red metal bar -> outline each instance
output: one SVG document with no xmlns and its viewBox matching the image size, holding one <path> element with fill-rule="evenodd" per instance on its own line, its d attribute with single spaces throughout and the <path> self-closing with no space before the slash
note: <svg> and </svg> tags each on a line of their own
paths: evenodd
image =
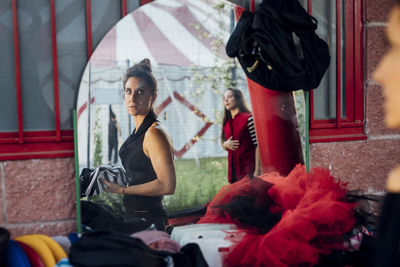
<svg viewBox="0 0 400 267">
<path fill-rule="evenodd" d="M 250 10 L 251 12 L 255 12 L 255 0 L 250 0 Z"/>
<path fill-rule="evenodd" d="M 341 0 L 336 0 L 336 65 L 336 72 L 336 82 L 336 113 L 337 127 L 340 128 L 341 126 Z"/>
<path fill-rule="evenodd" d="M 140 0 L 139 4 L 141 5 L 139 6 L 142 6 L 153 1 L 154 0 Z"/>
<path fill-rule="evenodd" d="M 315 122 L 314 113 L 314 95 L 313 97 L 314 92 L 311 90 L 309 93 L 309 109 L 310 107 L 309 114 L 310 118 L 309 119 L 309 127 L 310 129 L 314 127 Z M 307 10 L 310 15 L 312 15 L 312 0 L 308 0 L 307 5 Z M 306 119 L 308 119 L 307 117 Z"/>
<path fill-rule="evenodd" d="M 121 10 L 122 14 L 121 14 L 122 16 L 120 17 L 123 17 L 127 15 L 127 1 L 125 0 L 121 0 Z"/>
<path fill-rule="evenodd" d="M 93 50 L 92 32 L 91 13 L 91 0 L 86 0 L 86 28 L 87 42 L 88 60 L 89 60 L 92 54 Z"/>
<path fill-rule="evenodd" d="M 164 108 L 168 106 L 172 101 L 172 99 L 170 96 L 164 100 L 161 104 L 154 109 L 154 113 L 158 116 Z"/>
<path fill-rule="evenodd" d="M 86 101 L 83 105 L 78 108 L 77 114 L 77 118 L 79 121 L 79 118 L 84 111 L 88 106 L 88 104 Z M 95 98 L 93 97 L 91 97 L 89 105 L 95 103 Z"/>
<path fill-rule="evenodd" d="M 74 156 L 74 143 L 71 139 L 71 141 L 49 142 L 26 143 L 22 146 L 19 144 L 2 144 L 0 147 L 0 161 L 5 160 L 19 160 L 30 159 L 49 158 L 72 157 Z"/>
<path fill-rule="evenodd" d="M 348 1 L 344 2 L 345 6 L 345 66 L 345 83 L 344 87 L 345 101 L 346 112 L 344 117 L 354 122 L 354 110 L 355 106 L 354 91 L 354 78 L 355 74 L 354 61 L 355 56 L 354 45 L 354 9 L 354 1 Z"/>
<path fill-rule="evenodd" d="M 205 114 L 200 111 L 197 107 L 193 105 L 186 99 L 181 95 L 177 92 L 175 91 L 174 90 L 173 95 L 176 100 L 180 102 L 184 105 L 196 115 L 205 122 L 205 124 L 191 139 L 186 142 L 184 146 L 179 150 L 174 149 L 174 153 L 176 157 L 180 158 L 197 142 L 199 138 L 203 136 L 204 134 L 213 123 L 205 116 Z M 172 102 L 172 99 L 170 95 L 169 97 L 164 100 L 155 110 L 155 114 L 157 114 L 157 115 Z"/>
<path fill-rule="evenodd" d="M 367 136 L 364 133 L 364 125 L 359 127 L 354 127 L 326 129 L 310 129 L 310 143 L 329 142 L 349 141 L 362 140 L 366 140 Z"/>
<path fill-rule="evenodd" d="M 55 115 L 56 137 L 56 141 L 61 141 L 60 124 L 60 119 L 59 96 L 59 89 L 58 70 L 57 47 L 57 41 L 56 34 L 57 36 L 56 27 L 55 2 L 54 0 L 50 0 L 51 25 L 51 34 L 53 67 L 53 72 L 54 94 L 54 109 Z"/>
<path fill-rule="evenodd" d="M 179 150 L 174 149 L 174 155 L 179 158 L 180 158 L 196 143 L 199 139 L 199 138 L 203 136 L 204 134 L 212 124 L 211 122 L 207 122 L 202 128 Z"/>
<path fill-rule="evenodd" d="M 15 63 L 16 85 L 17 108 L 18 120 L 18 143 L 24 143 L 23 126 L 22 102 L 22 93 L 21 78 L 20 59 L 19 42 L 18 23 L 17 0 L 12 0 L 12 15 L 13 25 L 14 47 L 14 57 Z"/>
<path fill-rule="evenodd" d="M 56 142 L 55 131 L 31 131 L 29 132 L 24 132 L 24 143 L 34 142 L 51 141 Z M 4 133 L 0 133 L 0 144 L 7 143 L 12 143 L 17 144 L 18 142 L 18 132 L 8 132 Z M 62 130 L 61 133 L 61 141 L 72 140 L 73 136 L 73 131 L 71 130 Z"/>
<path fill-rule="evenodd" d="M 318 124 L 315 125 L 314 130 L 322 129 L 337 128 L 335 119 L 331 119 L 333 120 L 326 121 L 322 121 L 318 120 Z M 357 127 L 365 125 L 361 122 L 357 122 L 345 121 L 342 119 L 341 123 L 342 127 Z"/>
<path fill-rule="evenodd" d="M 359 0 L 354 0 L 354 47 L 355 55 L 354 62 L 355 60 L 354 85 L 354 95 L 355 99 L 354 104 L 355 111 L 354 112 L 354 118 L 356 122 L 364 122 L 364 67 L 364 46 L 363 41 L 364 31 L 363 2 L 365 1 Z"/>
</svg>

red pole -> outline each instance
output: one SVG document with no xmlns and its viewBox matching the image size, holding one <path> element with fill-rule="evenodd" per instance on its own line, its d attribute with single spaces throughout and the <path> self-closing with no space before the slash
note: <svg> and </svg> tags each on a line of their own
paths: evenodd
<svg viewBox="0 0 400 267">
<path fill-rule="evenodd" d="M 88 54 L 87 56 L 88 60 L 89 60 L 92 54 L 93 50 L 92 31 L 91 12 L 91 0 L 86 0 L 86 26 L 87 44 L 87 50 Z"/>
<path fill-rule="evenodd" d="M 154 0 L 140 0 L 139 3 L 140 6 L 142 6 L 153 1 Z"/>
<path fill-rule="evenodd" d="M 253 116 L 254 120 L 262 164 L 263 172 L 277 171 L 282 175 L 287 175 L 294 167 L 297 163 L 304 163 L 301 146 L 301 142 L 298 130 L 296 114 L 292 92 L 283 92 L 275 91 L 265 88 L 249 79 L 247 79 Z M 235 9 L 236 19 L 238 19 L 244 10 L 243 8 L 236 6 Z"/>
<path fill-rule="evenodd" d="M 18 24 L 18 17 L 17 4 L 17 0 L 12 0 L 12 17 L 13 25 L 14 47 L 14 58 L 15 62 L 16 84 L 17 105 L 18 127 L 18 143 L 24 143 L 23 123 L 22 100 L 22 91 L 21 80 L 20 57 L 19 43 Z"/>
<path fill-rule="evenodd" d="M 121 10 L 122 14 L 121 17 L 123 17 L 127 15 L 127 1 L 125 0 L 121 0 Z"/>
<path fill-rule="evenodd" d="M 341 40 L 341 7 L 341 1 L 337 0 L 336 1 L 336 54 L 337 52 L 336 58 L 336 62 L 337 66 L 336 70 L 337 74 L 336 95 L 336 127 L 339 128 L 341 127 L 341 73 Z"/>
<path fill-rule="evenodd" d="M 50 0 L 51 25 L 51 30 L 52 48 L 53 70 L 54 93 L 54 108 L 55 114 L 56 136 L 56 141 L 60 141 L 61 139 L 60 121 L 59 94 L 59 89 L 58 70 L 57 47 L 57 42 L 56 35 L 57 37 L 56 26 L 56 19 L 55 4 L 55 0 Z"/>
</svg>

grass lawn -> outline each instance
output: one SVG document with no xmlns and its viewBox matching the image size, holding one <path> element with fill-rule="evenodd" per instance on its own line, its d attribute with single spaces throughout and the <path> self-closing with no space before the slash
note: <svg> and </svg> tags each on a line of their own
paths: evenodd
<svg viewBox="0 0 400 267">
<path fill-rule="evenodd" d="M 222 157 L 218 158 L 200 158 L 197 165 L 195 159 L 181 159 L 175 160 L 175 165 L 177 177 L 177 187 L 174 195 L 164 197 L 164 204 L 166 208 L 170 212 L 203 205 L 210 201 L 223 185 L 227 184 L 227 157 Z"/>
</svg>

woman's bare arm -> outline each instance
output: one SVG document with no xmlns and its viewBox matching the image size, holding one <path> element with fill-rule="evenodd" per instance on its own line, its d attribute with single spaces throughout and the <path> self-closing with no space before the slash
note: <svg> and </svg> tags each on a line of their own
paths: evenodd
<svg viewBox="0 0 400 267">
<path fill-rule="evenodd" d="M 107 187 L 109 192 L 124 194 L 130 194 L 150 196 L 169 195 L 174 194 L 176 185 L 176 177 L 173 159 L 173 155 L 172 144 L 169 137 L 159 124 L 154 126 L 150 127 L 144 138 L 143 146 L 144 152 L 150 159 L 154 170 L 157 176 L 157 179 L 143 184 L 126 187 L 122 187 L 116 184 L 103 180 Z"/>
</svg>

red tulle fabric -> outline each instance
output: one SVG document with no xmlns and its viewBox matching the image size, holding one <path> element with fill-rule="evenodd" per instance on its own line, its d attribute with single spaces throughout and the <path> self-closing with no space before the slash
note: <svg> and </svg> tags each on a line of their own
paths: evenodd
<svg viewBox="0 0 400 267">
<path fill-rule="evenodd" d="M 205 216 L 197 223 L 236 223 L 239 229 L 247 233 L 239 243 L 234 244 L 231 251 L 224 259 L 224 266 L 311 266 L 318 263 L 319 254 L 328 254 L 334 249 L 343 249 L 343 234 L 351 230 L 355 223 L 353 212 L 354 204 L 346 202 L 343 199 L 346 193 L 346 184 L 336 181 L 330 174 L 328 170 L 317 168 L 307 173 L 303 165 L 297 165 L 286 178 L 275 173 L 265 174 L 257 178 L 245 178 L 233 184 L 222 187 L 210 203 Z M 217 207 L 230 201 L 235 196 L 248 196 L 256 198 L 256 205 L 267 208 L 272 212 L 283 212 L 281 219 L 271 230 L 263 234 L 259 234 L 250 227 L 245 227 L 228 216 L 221 217 Z"/>
</svg>

